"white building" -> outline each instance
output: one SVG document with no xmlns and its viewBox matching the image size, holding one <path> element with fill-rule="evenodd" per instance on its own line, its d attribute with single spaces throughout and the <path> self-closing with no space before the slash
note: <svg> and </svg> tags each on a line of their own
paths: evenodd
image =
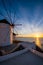
<svg viewBox="0 0 43 65">
<path fill-rule="evenodd" d="M 0 20 L 0 46 L 4 46 L 9 45 L 13 43 L 13 35 L 12 30 L 14 27 L 14 25 L 9 23 L 7 20 L 3 19 L 4 20 Z"/>
</svg>

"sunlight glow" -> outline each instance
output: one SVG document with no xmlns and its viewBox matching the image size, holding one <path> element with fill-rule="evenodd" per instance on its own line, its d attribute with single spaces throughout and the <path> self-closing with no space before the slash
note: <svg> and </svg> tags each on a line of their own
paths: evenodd
<svg viewBox="0 0 43 65">
<path fill-rule="evenodd" d="M 36 44 L 35 42 L 35 44 L 40 48 L 42 48 L 39 36 L 37 35 L 35 39 Z"/>
<path fill-rule="evenodd" d="M 37 37 L 37 38 L 41 36 L 38 34 L 36 34 L 35 37 Z"/>
<path fill-rule="evenodd" d="M 39 38 L 43 38 L 43 33 L 36 33 L 35 32 L 34 37 Z"/>
<path fill-rule="evenodd" d="M 39 38 L 43 38 L 43 33 L 38 34 L 40 33 L 35 33 L 33 34 L 18 34 L 17 37 L 30 37 Z"/>
</svg>

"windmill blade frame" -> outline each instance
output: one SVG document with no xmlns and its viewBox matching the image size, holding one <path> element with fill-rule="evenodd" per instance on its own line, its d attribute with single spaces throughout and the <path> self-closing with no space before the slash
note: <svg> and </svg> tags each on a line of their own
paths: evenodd
<svg viewBox="0 0 43 65">
<path fill-rule="evenodd" d="M 11 10 L 9 11 L 6 6 L 5 0 L 1 0 L 2 3 L 5 10 L 7 14 L 7 17 L 1 13 L 0 14 L 1 16 L 5 17 L 6 20 L 8 16 L 11 22 L 11 24 L 14 24 L 14 25 L 15 26 L 21 26 L 23 24 L 15 24 L 13 23 L 17 22 L 16 21 L 15 17 L 16 19 L 15 14 L 13 11 L 14 18 L 11 16 L 11 12 L 12 14 Z M 12 17 L 13 18 L 13 22 L 12 19 Z M 10 3 L 11 5 L 11 2 Z M 9 14 L 9 12 L 10 12 L 10 13 Z M 14 30 L 13 31 L 14 33 Z M 17 32 L 17 31 L 16 30 L 16 32 Z"/>
<path fill-rule="evenodd" d="M 12 21 L 10 16 L 6 7 L 5 2 L 6 1 L 2 0 L 2 3 L 7 14 L 7 15 L 9 18 L 11 22 L 12 25 Z"/>
</svg>

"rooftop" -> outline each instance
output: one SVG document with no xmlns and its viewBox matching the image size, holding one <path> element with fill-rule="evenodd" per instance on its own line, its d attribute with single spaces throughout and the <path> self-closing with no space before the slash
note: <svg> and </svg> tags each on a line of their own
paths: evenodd
<svg viewBox="0 0 43 65">
<path fill-rule="evenodd" d="M 12 24 L 5 19 L 1 19 L 3 20 L 0 20 L 0 23 L 3 23 L 8 24 L 12 26 L 14 26 L 14 24 Z"/>
</svg>

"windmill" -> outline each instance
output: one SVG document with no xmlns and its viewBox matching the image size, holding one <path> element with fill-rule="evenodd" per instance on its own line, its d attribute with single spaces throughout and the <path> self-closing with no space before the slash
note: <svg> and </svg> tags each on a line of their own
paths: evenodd
<svg viewBox="0 0 43 65">
<path fill-rule="evenodd" d="M 5 19 L 9 18 L 10 23 L 15 27 L 17 26 L 22 26 L 22 24 L 15 24 L 16 21 L 16 19 L 15 19 L 16 17 L 15 17 L 15 13 L 13 13 L 13 17 L 11 15 L 12 12 L 11 12 L 12 11 L 7 9 L 6 5 L 5 0 L 1 0 L 2 1 L 2 4 L 7 15 L 7 16 L 3 15 L 3 13 L 1 12 L 1 10 L 0 10 L 0 15 L 3 16 Z M 9 2 L 9 5 L 12 5 L 11 1 Z M 13 32 L 14 32 L 14 28 L 13 28 Z M 17 29 L 15 30 L 17 32 Z M 14 8 L 13 8 L 14 9 Z M 18 34 L 18 33 L 17 34 Z"/>
<path fill-rule="evenodd" d="M 9 45 L 10 41 L 9 40 L 11 40 L 11 45 L 13 41 L 13 33 L 14 33 L 14 27 L 16 27 L 16 26 L 21 26 L 22 24 L 15 24 L 14 21 L 17 21 L 15 20 L 15 13 L 13 14 L 14 16 L 13 17 L 11 17 L 11 10 L 10 11 L 7 8 L 5 3 L 5 0 L 1 0 L 2 1 L 2 5 L 3 5 L 5 12 L 6 12 L 7 16 L 3 15 L 3 13 L 1 12 L 1 10 L 0 10 L 0 15 L 4 17 L 4 21 L 2 20 L 5 23 L 6 22 L 8 23 L 8 21 L 11 21 L 9 22 L 10 26 L 9 27 L 10 27 L 10 32 L 9 31 L 7 31 L 6 36 L 2 36 L 2 37 L 4 37 L 3 39 L 5 40 L 3 40 L 1 39 L 1 35 L 4 35 L 3 33 L 5 33 L 5 31 L 0 35 L 0 39 L 1 39 L 0 41 L 0 44 L 2 42 L 2 44 L 1 45 L 3 45 L 3 41 L 5 43 L 5 45 Z M 7 36 L 10 33 L 9 37 L 10 36 L 10 38 Z M 16 30 L 16 32 L 18 31 Z M 9 4 L 11 4 L 9 3 Z M 5 20 L 5 19 L 7 19 Z M 6 21 L 6 20 L 8 20 Z M 13 17 L 14 17 L 14 18 Z M 2 23 L 2 22 L 1 22 Z M 1 24 L 2 25 L 2 24 Z M 5 25 L 6 26 L 6 25 Z M 3 29 L 2 29 L 3 30 Z M 1 31 L 0 31 L 1 32 Z M 17 33 L 18 34 L 18 33 Z M 1 41 L 2 40 L 2 41 Z M 7 41 L 6 41 L 7 40 Z M 9 41 L 9 42 L 8 42 Z M 7 43 L 6 43 L 7 42 Z"/>
</svg>

